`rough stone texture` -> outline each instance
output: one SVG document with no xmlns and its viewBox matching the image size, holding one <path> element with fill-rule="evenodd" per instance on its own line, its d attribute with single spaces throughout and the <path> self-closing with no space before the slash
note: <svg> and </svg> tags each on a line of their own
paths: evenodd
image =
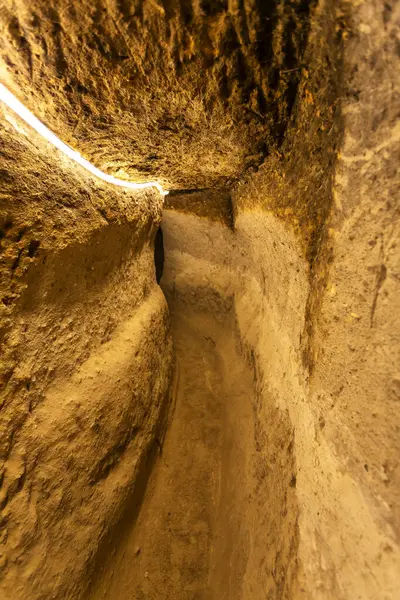
<svg viewBox="0 0 400 600">
<path fill-rule="evenodd" d="M 398 240 L 398 154 L 399 136 L 398 47 L 399 13 L 394 3 L 362 2 L 356 6 L 344 2 L 336 11 L 345 27 L 342 50 L 342 71 L 338 86 L 343 121 L 335 136 L 331 137 L 340 124 L 334 119 L 326 136 L 322 112 L 332 108 L 322 91 L 330 89 L 322 85 L 318 96 L 313 90 L 320 58 L 299 91 L 296 119 L 297 130 L 288 132 L 281 154 L 267 159 L 259 171 L 238 189 L 234 200 L 236 214 L 260 205 L 274 211 L 301 232 L 310 266 L 310 287 L 302 340 L 304 363 L 310 374 L 308 397 L 310 414 L 306 421 L 315 438 L 310 448 L 314 457 L 309 463 L 301 450 L 310 433 L 302 429 L 298 416 L 293 417 L 297 428 L 296 460 L 299 467 L 298 490 L 303 516 L 300 522 L 300 551 L 308 582 L 305 597 L 310 598 L 312 588 L 315 598 L 396 597 L 399 584 L 399 525 L 398 434 L 400 425 L 398 406 L 398 353 L 399 349 L 398 306 L 399 257 Z M 315 19 L 323 24 L 324 7 L 322 3 Z M 314 47 L 312 33 L 308 48 Z"/>
<path fill-rule="evenodd" d="M 361 598 L 396 598 L 399 588 L 400 497 L 399 442 L 400 427 L 398 370 L 399 360 L 399 290 L 400 268 L 399 235 L 399 186 L 398 161 L 400 146 L 399 116 L 400 106 L 398 63 L 400 12 L 397 3 L 368 2 L 359 4 L 352 14 L 354 30 L 345 45 L 344 137 L 337 163 L 334 184 L 334 204 L 328 224 L 331 261 L 317 323 L 314 351 L 315 369 L 310 383 L 311 401 L 318 439 L 321 435 L 329 446 L 333 463 L 341 474 L 332 479 L 328 487 L 316 495 L 321 511 L 314 510 L 308 526 L 315 542 L 313 575 L 322 569 L 337 597 L 349 598 L 356 583 Z M 340 536 L 333 521 L 336 509 L 342 515 Z M 321 579 L 320 598 L 324 597 L 326 582 Z M 321 461 L 317 470 L 329 473 Z M 346 557 L 344 564 L 337 559 L 337 555 Z M 328 495 L 330 502 L 323 501 Z"/>
<path fill-rule="evenodd" d="M 230 184 L 247 168 L 261 163 L 266 152 L 280 144 L 293 107 L 308 30 L 308 16 L 314 2 L 310 0 L 273 1 L 253 0 L 246 2 L 175 0 L 101 0 L 72 3 L 68 0 L 61 0 L 51 7 L 46 0 L 23 1 L 3 0 L 1 11 L 3 75 L 20 98 L 67 142 L 76 147 L 99 167 L 124 176 L 147 178 L 156 176 L 170 188 L 199 188 Z"/>
<path fill-rule="evenodd" d="M 238 540 L 252 539 L 245 567 L 231 554 L 232 569 L 242 574 L 242 598 L 249 598 L 396 599 L 399 585 L 399 457 L 398 296 L 399 269 L 397 192 L 399 9 L 395 2 L 374 0 L 351 2 L 146 0 L 142 2 L 58 2 L 55 8 L 42 1 L 2 0 L 1 11 L 0 71 L 2 80 L 63 139 L 104 170 L 130 179 L 160 179 L 169 189 L 192 189 L 194 193 L 170 195 L 166 236 L 175 288 L 200 309 L 221 311 L 221 298 L 227 298 L 241 352 L 253 369 L 257 392 L 253 404 L 255 453 L 243 446 L 252 474 L 243 486 L 249 501 Z M 125 506 L 141 499 L 131 488 L 154 440 L 164 398 L 168 397 L 172 360 L 165 304 L 154 283 L 152 243 L 162 207 L 156 194 L 125 194 L 98 185 L 34 137 L 21 136 L 21 124 L 7 110 L 1 117 L 1 300 L 2 374 L 1 450 L 6 462 L 2 482 L 3 590 L 13 598 L 78 597 L 117 537 Z M 141 410 L 133 399 L 133 373 L 140 373 Z M 114 413 L 116 397 L 124 413 Z M 114 355 L 126 347 L 124 358 Z"/>
<path fill-rule="evenodd" d="M 4 119 L 1 124 L 2 184 L 0 207 L 1 257 L 0 270 L 1 392 L 0 434 L 1 478 L 1 598 L 70 598 L 85 597 L 85 588 L 107 537 L 118 522 L 127 506 L 140 502 L 140 486 L 149 469 L 147 462 L 157 437 L 161 439 L 169 396 L 173 359 L 166 303 L 155 281 L 152 241 L 160 215 L 161 199 L 158 193 L 131 194 L 95 183 L 33 135 L 29 140 Z"/>
</svg>

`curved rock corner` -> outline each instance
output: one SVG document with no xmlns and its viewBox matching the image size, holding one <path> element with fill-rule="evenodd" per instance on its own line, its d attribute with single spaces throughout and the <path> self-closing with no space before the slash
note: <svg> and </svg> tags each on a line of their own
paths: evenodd
<svg viewBox="0 0 400 600">
<path fill-rule="evenodd" d="M 0 13 L 0 80 L 49 128 L 102 171 L 133 182 L 158 181 L 171 193 L 164 198 L 154 189 L 134 193 L 98 181 L 45 142 L 4 105 L 0 109 L 0 596 L 6 600 L 127 600 L 134 599 L 297 600 L 396 600 L 400 583 L 399 373 L 398 145 L 398 40 L 400 16 L 396 2 L 309 0 L 131 0 L 89 2 L 4 0 Z"/>
</svg>

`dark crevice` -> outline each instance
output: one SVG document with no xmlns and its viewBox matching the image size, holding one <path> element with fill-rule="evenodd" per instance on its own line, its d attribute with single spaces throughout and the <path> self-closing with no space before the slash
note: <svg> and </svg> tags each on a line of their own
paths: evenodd
<svg viewBox="0 0 400 600">
<path fill-rule="evenodd" d="M 193 23 L 194 15 L 193 10 L 193 6 L 191 0 L 179 0 L 180 4 L 182 18 L 185 26 L 189 26 Z"/>
<path fill-rule="evenodd" d="M 157 283 L 160 283 L 163 274 L 164 264 L 164 252 L 163 235 L 161 227 L 159 227 L 156 234 L 155 238 L 154 247 L 154 257 L 156 273 L 156 279 Z"/>
<path fill-rule="evenodd" d="M 276 10 L 277 2 L 265 2 L 265 0 L 257 0 L 256 5 L 258 10 L 260 26 L 257 34 L 256 53 L 257 58 L 260 65 L 265 67 L 271 63 L 273 56 L 273 35 L 277 22 L 277 12 Z"/>
<path fill-rule="evenodd" d="M 194 188 L 192 189 L 175 189 L 170 190 L 168 195 L 171 197 L 173 196 L 186 195 L 193 194 L 201 192 L 213 192 L 215 188 Z"/>
<path fill-rule="evenodd" d="M 227 0 L 201 0 L 200 5 L 203 12 L 206 16 L 213 16 L 217 15 L 222 12 L 224 12 L 227 8 L 227 4 L 228 4 Z"/>
</svg>

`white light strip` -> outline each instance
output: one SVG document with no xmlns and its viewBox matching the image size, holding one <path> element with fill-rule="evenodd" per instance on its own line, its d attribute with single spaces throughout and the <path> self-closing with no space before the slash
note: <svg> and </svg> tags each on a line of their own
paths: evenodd
<svg viewBox="0 0 400 600">
<path fill-rule="evenodd" d="M 43 137 L 71 159 L 88 171 L 97 177 L 108 183 L 118 186 L 131 189 L 141 189 L 155 187 L 162 195 L 166 195 L 170 192 L 164 190 L 162 186 L 157 182 L 136 183 L 116 178 L 114 176 L 104 173 L 82 157 L 79 153 L 63 142 L 25 107 L 4 85 L 0 83 L 0 99 L 20 117 Z"/>
</svg>

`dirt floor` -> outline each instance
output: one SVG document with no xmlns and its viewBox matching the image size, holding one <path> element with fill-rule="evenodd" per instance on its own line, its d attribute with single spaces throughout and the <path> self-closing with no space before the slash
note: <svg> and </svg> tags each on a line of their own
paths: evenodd
<svg viewBox="0 0 400 600">
<path fill-rule="evenodd" d="M 137 600 L 142 598 L 187 600 L 215 598 L 232 600 L 242 597 L 241 589 L 248 553 L 248 539 L 245 522 L 252 510 L 251 491 L 254 487 L 252 469 L 245 468 L 255 431 L 250 401 L 254 394 L 254 380 L 250 368 L 238 354 L 229 317 L 219 321 L 209 312 L 195 310 L 182 302 L 171 307 L 178 369 L 176 406 L 157 466 L 152 476 L 138 520 L 110 561 L 93 594 L 92 599 Z M 233 418 L 241 425 L 235 429 L 229 425 Z M 241 482 L 239 489 L 229 483 Z M 230 544 L 235 535 L 235 545 Z"/>
</svg>

